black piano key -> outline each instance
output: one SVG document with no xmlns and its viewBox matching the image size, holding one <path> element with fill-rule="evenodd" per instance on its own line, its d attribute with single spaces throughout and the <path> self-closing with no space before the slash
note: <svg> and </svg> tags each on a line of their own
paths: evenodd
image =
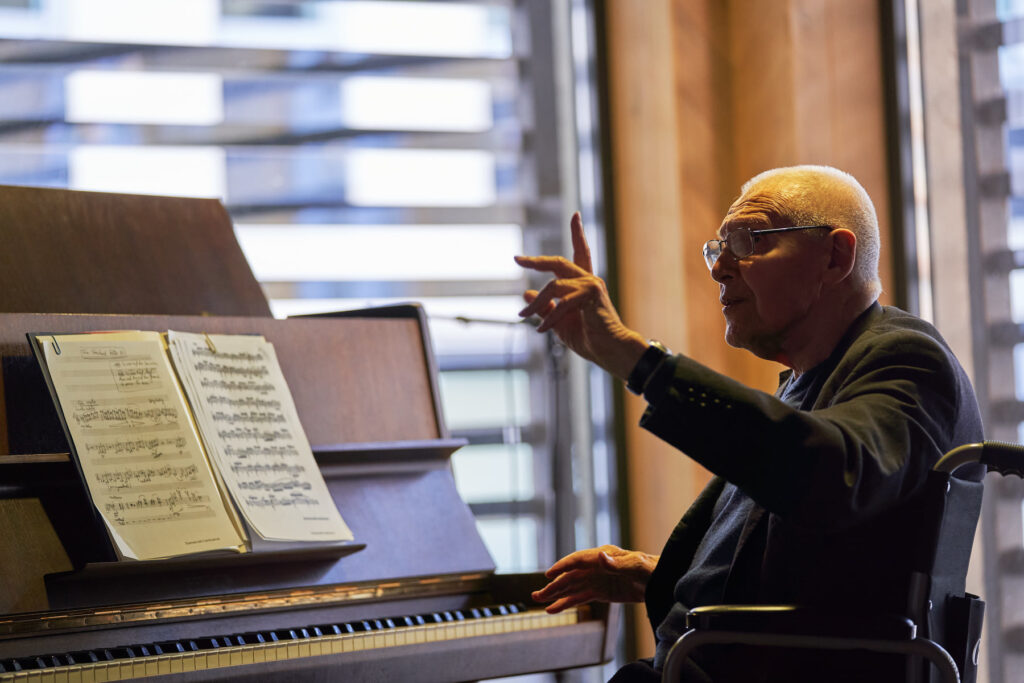
<svg viewBox="0 0 1024 683">
<path fill-rule="evenodd" d="M 247 644 L 239 634 L 235 634 L 233 635 L 224 635 L 218 637 L 221 643 L 222 647 L 239 646 Z"/>
<path fill-rule="evenodd" d="M 248 645 L 252 645 L 267 642 L 263 632 L 246 632 L 237 635 L 237 637 L 241 642 L 241 644 Z"/>
<path fill-rule="evenodd" d="M 406 616 L 399 617 L 394 617 L 393 620 L 395 626 L 400 628 L 405 627 L 410 627 L 416 625 L 412 617 Z"/>
<path fill-rule="evenodd" d="M 41 657 L 29 656 L 27 657 L 22 657 L 11 660 L 16 663 L 20 670 L 33 670 L 47 668 L 46 663 Z"/>
<path fill-rule="evenodd" d="M 497 607 L 497 611 L 499 615 L 507 615 L 510 613 L 509 612 L 506 605 L 498 605 Z"/>
<path fill-rule="evenodd" d="M 134 644 L 129 646 L 134 653 L 136 657 L 148 657 L 157 654 L 153 644 Z"/>
<path fill-rule="evenodd" d="M 322 624 L 309 627 L 314 636 L 318 637 L 335 635 L 339 635 L 345 632 L 339 624 Z"/>
<path fill-rule="evenodd" d="M 395 621 L 391 618 L 383 618 L 385 619 L 379 620 L 382 625 L 384 629 L 392 629 L 396 627 Z"/>
<path fill-rule="evenodd" d="M 312 633 L 309 629 L 305 627 L 294 629 L 299 638 L 303 639 L 307 639 L 313 637 Z"/>
<path fill-rule="evenodd" d="M 99 658 L 96 652 L 92 650 L 82 650 L 66 653 L 65 655 L 70 661 L 70 663 L 75 663 L 79 664 L 86 663 L 91 663 L 99 661 Z"/>
<path fill-rule="evenodd" d="M 426 624 L 442 623 L 444 620 L 440 613 L 425 613 L 427 614 L 420 615 L 423 619 Z"/>
<path fill-rule="evenodd" d="M 467 616 L 474 619 L 478 619 L 483 617 L 483 614 L 480 609 L 476 608 L 470 608 L 467 613 Z"/>
<path fill-rule="evenodd" d="M 160 642 L 154 643 L 154 647 L 158 654 L 166 654 L 183 653 L 187 651 L 185 645 L 180 641 L 164 641 Z"/>
<path fill-rule="evenodd" d="M 21 667 L 16 659 L 7 659 L 5 660 L 0 660 L 0 670 L 6 673 L 20 671 Z"/>
<path fill-rule="evenodd" d="M 465 621 L 467 616 L 461 612 L 463 611 L 459 609 L 452 609 L 452 616 L 455 617 L 455 621 Z"/>
<path fill-rule="evenodd" d="M 271 632 L 274 641 L 279 641 L 296 640 L 300 638 L 294 629 L 279 629 Z"/>
<path fill-rule="evenodd" d="M 490 617 L 494 616 L 492 608 L 488 607 L 484 607 L 480 609 L 480 611 L 483 617 Z"/>
<path fill-rule="evenodd" d="M 221 647 L 220 641 L 214 637 L 205 637 L 201 638 L 198 638 L 187 641 L 186 646 L 188 650 L 188 643 L 194 647 L 190 648 L 194 651 L 198 651 L 214 649 Z"/>
</svg>

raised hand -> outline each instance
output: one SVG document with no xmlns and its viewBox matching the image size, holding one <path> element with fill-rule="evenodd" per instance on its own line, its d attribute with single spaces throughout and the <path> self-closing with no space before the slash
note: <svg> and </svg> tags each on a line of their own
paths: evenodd
<svg viewBox="0 0 1024 683">
<path fill-rule="evenodd" d="M 625 379 L 647 346 L 644 338 L 624 325 L 609 298 L 605 282 L 594 274 L 590 251 L 584 234 L 581 216 L 578 212 L 573 215 L 570 226 L 573 248 L 573 261 L 560 256 L 515 257 L 516 262 L 524 268 L 551 273 L 556 277 L 539 290 L 528 290 L 523 295 L 528 305 L 519 313 L 523 318 L 537 313 L 542 319 L 538 332 L 552 330 L 566 346 L 581 356 L 599 365 L 621 379 Z"/>
<path fill-rule="evenodd" d="M 613 545 L 606 545 L 599 547 L 575 552 L 557 561 L 545 574 L 551 581 L 545 586 L 531 595 L 537 602 L 552 602 L 545 608 L 548 613 L 556 613 L 573 606 L 593 601 L 610 602 L 643 602 L 645 588 L 658 561 L 657 557 L 642 552 L 625 550 Z"/>
</svg>

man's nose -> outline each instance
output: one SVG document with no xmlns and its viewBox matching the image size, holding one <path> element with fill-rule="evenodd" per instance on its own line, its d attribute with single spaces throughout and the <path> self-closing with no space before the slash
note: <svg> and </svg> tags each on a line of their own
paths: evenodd
<svg viewBox="0 0 1024 683">
<path fill-rule="evenodd" d="M 724 247 L 721 253 L 711 269 L 711 276 L 715 281 L 720 283 L 732 278 L 734 275 L 734 270 L 737 260 L 730 249 Z"/>
</svg>

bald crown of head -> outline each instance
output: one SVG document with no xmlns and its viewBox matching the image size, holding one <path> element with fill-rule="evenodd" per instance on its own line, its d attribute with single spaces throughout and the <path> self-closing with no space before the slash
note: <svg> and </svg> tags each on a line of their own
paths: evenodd
<svg viewBox="0 0 1024 683">
<path fill-rule="evenodd" d="M 856 237 L 855 265 L 851 274 L 851 285 L 875 297 L 881 292 L 881 285 L 878 271 L 880 244 L 878 220 L 874 205 L 861 184 L 850 174 L 829 166 L 803 165 L 773 169 L 757 175 L 744 184 L 734 207 L 755 198 L 767 199 L 768 210 L 773 225 L 823 225 L 850 230 Z"/>
</svg>

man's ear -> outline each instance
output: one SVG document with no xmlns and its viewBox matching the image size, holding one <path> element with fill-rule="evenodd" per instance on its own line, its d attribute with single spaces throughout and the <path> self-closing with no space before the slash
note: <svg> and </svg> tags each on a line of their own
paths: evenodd
<svg viewBox="0 0 1024 683">
<path fill-rule="evenodd" d="M 830 233 L 831 243 L 831 251 L 828 265 L 825 275 L 825 281 L 830 284 L 834 284 L 840 282 L 849 276 L 854 267 L 856 259 L 856 246 L 857 240 L 856 236 L 852 231 L 842 228 L 836 228 Z"/>
</svg>

